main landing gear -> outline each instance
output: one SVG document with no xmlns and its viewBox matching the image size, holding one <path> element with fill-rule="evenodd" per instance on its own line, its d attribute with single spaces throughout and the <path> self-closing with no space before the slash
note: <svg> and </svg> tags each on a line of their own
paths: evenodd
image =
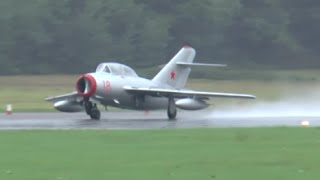
<svg viewBox="0 0 320 180">
<path fill-rule="evenodd" d="M 87 114 L 92 118 L 90 119 L 96 120 L 100 120 L 101 114 L 98 108 L 97 109 L 97 104 L 93 104 L 92 102 L 88 101 L 86 102 L 84 102 L 84 106 Z"/>
<path fill-rule="evenodd" d="M 176 119 L 177 111 L 176 105 L 174 99 L 170 97 L 169 99 L 167 113 L 169 120 L 174 120 Z"/>
</svg>

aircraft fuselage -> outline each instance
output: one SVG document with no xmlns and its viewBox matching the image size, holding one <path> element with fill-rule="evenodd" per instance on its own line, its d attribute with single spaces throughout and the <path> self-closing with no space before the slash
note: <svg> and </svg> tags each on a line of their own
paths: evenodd
<svg viewBox="0 0 320 180">
<path fill-rule="evenodd" d="M 92 98 L 95 100 L 99 101 L 102 105 L 107 106 L 111 106 L 119 108 L 138 110 L 149 110 L 166 109 L 168 106 L 168 98 L 162 97 L 158 97 L 146 96 L 142 94 L 140 95 L 134 95 L 129 93 L 123 89 L 124 86 L 139 87 L 144 86 L 142 87 L 156 88 L 163 87 L 168 88 L 168 86 L 162 86 L 150 80 L 144 78 L 138 77 L 129 77 L 117 75 L 111 75 L 103 72 L 101 73 L 89 73 L 95 79 L 96 83 L 96 90 Z"/>
</svg>

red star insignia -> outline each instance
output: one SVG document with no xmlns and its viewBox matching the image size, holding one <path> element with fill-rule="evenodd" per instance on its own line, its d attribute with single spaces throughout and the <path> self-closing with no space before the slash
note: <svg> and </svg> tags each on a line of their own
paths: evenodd
<svg viewBox="0 0 320 180">
<path fill-rule="evenodd" d="M 176 73 L 175 72 L 173 69 L 170 74 L 171 81 L 172 80 L 176 79 L 175 78 Z"/>
</svg>

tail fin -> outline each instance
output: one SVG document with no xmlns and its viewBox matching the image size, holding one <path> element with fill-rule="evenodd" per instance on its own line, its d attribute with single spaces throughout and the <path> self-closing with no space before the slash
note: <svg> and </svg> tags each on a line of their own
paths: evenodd
<svg viewBox="0 0 320 180">
<path fill-rule="evenodd" d="M 188 46 L 184 46 L 161 70 L 152 80 L 157 82 L 166 84 L 171 86 L 177 89 L 183 88 L 184 87 L 186 83 L 191 70 L 190 66 L 182 66 L 178 64 L 181 63 L 185 63 L 189 64 L 193 62 L 196 53 L 194 49 L 193 48 Z"/>
</svg>

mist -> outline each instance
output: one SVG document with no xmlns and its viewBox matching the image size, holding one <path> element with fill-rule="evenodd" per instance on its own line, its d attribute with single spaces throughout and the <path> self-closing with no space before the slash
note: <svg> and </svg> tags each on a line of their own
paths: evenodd
<svg viewBox="0 0 320 180">
<path fill-rule="evenodd" d="M 288 95 L 284 95 L 280 98 L 276 100 L 270 101 L 263 101 L 259 100 L 259 96 L 254 102 L 248 104 L 234 105 L 219 108 L 215 109 L 210 113 L 209 117 L 215 117 L 236 118 L 255 117 L 259 118 L 264 117 L 320 117 L 320 89 L 315 91 L 315 89 L 311 92 L 307 92 L 296 94 Z"/>
</svg>

